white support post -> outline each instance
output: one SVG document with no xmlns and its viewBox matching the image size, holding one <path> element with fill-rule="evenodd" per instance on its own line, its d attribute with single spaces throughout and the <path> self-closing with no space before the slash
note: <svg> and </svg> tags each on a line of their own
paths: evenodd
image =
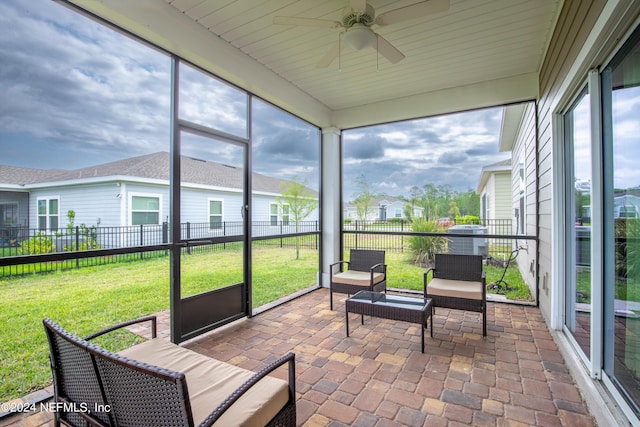
<svg viewBox="0 0 640 427">
<path fill-rule="evenodd" d="M 340 259 L 341 213 L 342 206 L 341 193 L 341 151 L 340 130 L 333 127 L 322 129 L 322 201 L 322 235 L 323 261 L 321 279 L 321 286 L 329 287 L 330 264 Z"/>
</svg>

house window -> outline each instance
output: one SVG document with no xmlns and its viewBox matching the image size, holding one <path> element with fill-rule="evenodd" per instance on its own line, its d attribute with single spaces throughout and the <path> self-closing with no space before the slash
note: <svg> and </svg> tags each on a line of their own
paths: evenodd
<svg viewBox="0 0 640 427">
<path fill-rule="evenodd" d="M 401 209 L 396 209 L 395 212 L 395 216 L 396 218 L 400 218 L 402 217 L 402 213 Z"/>
<path fill-rule="evenodd" d="M 156 225 L 160 223 L 160 198 L 152 196 L 132 196 L 131 211 L 131 225 Z"/>
<path fill-rule="evenodd" d="M 280 219 L 283 225 L 289 225 L 290 213 L 290 206 L 286 204 L 280 205 L 276 203 L 272 203 L 270 206 L 270 226 L 277 226 Z"/>
<path fill-rule="evenodd" d="M 38 199 L 37 203 L 38 205 L 38 229 L 43 231 L 48 229 L 52 231 L 57 231 L 59 224 L 59 198 L 51 198 L 49 199 Z"/>
<path fill-rule="evenodd" d="M 222 200 L 209 200 L 209 226 L 211 230 L 218 229 L 222 229 Z"/>
</svg>

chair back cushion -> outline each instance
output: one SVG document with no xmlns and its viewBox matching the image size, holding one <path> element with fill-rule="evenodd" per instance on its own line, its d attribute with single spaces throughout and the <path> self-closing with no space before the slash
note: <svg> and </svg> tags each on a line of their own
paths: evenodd
<svg viewBox="0 0 640 427">
<path fill-rule="evenodd" d="M 385 264 L 385 251 L 379 250 L 366 250 L 352 249 L 350 252 L 349 269 L 359 271 L 370 271 L 371 267 L 377 264 Z"/>
<path fill-rule="evenodd" d="M 473 281 L 482 281 L 483 265 L 483 257 L 479 255 L 441 254 L 435 254 L 435 266 L 433 277 L 447 279 Z"/>
</svg>

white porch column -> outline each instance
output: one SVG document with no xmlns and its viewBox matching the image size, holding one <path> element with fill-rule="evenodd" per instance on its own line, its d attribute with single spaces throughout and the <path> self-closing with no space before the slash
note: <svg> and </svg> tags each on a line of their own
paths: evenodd
<svg viewBox="0 0 640 427">
<path fill-rule="evenodd" d="M 330 264 L 341 259 L 340 253 L 341 211 L 341 181 L 340 130 L 333 127 L 322 129 L 322 197 L 323 202 L 322 209 L 322 235 L 323 249 L 322 256 L 323 262 L 321 276 L 321 286 L 329 287 Z"/>
</svg>

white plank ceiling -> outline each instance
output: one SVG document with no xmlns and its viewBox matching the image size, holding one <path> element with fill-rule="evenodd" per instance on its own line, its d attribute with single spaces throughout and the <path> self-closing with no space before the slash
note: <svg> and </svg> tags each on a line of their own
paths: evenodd
<svg viewBox="0 0 640 427">
<path fill-rule="evenodd" d="M 273 24 L 274 15 L 339 20 L 349 0 L 165 0 L 173 7 L 217 36 L 332 110 L 336 111 L 441 90 L 535 73 L 539 71 L 562 1 L 558 0 L 451 0 L 448 11 L 385 26 L 373 26 L 374 30 L 390 42 L 407 57 L 393 65 L 373 49 L 358 51 L 343 48 L 340 56 L 327 68 L 317 68 L 316 64 L 325 53 L 338 43 L 341 28 L 317 28 Z M 377 15 L 401 7 L 414 4 L 417 0 L 368 0 Z"/>
</svg>

